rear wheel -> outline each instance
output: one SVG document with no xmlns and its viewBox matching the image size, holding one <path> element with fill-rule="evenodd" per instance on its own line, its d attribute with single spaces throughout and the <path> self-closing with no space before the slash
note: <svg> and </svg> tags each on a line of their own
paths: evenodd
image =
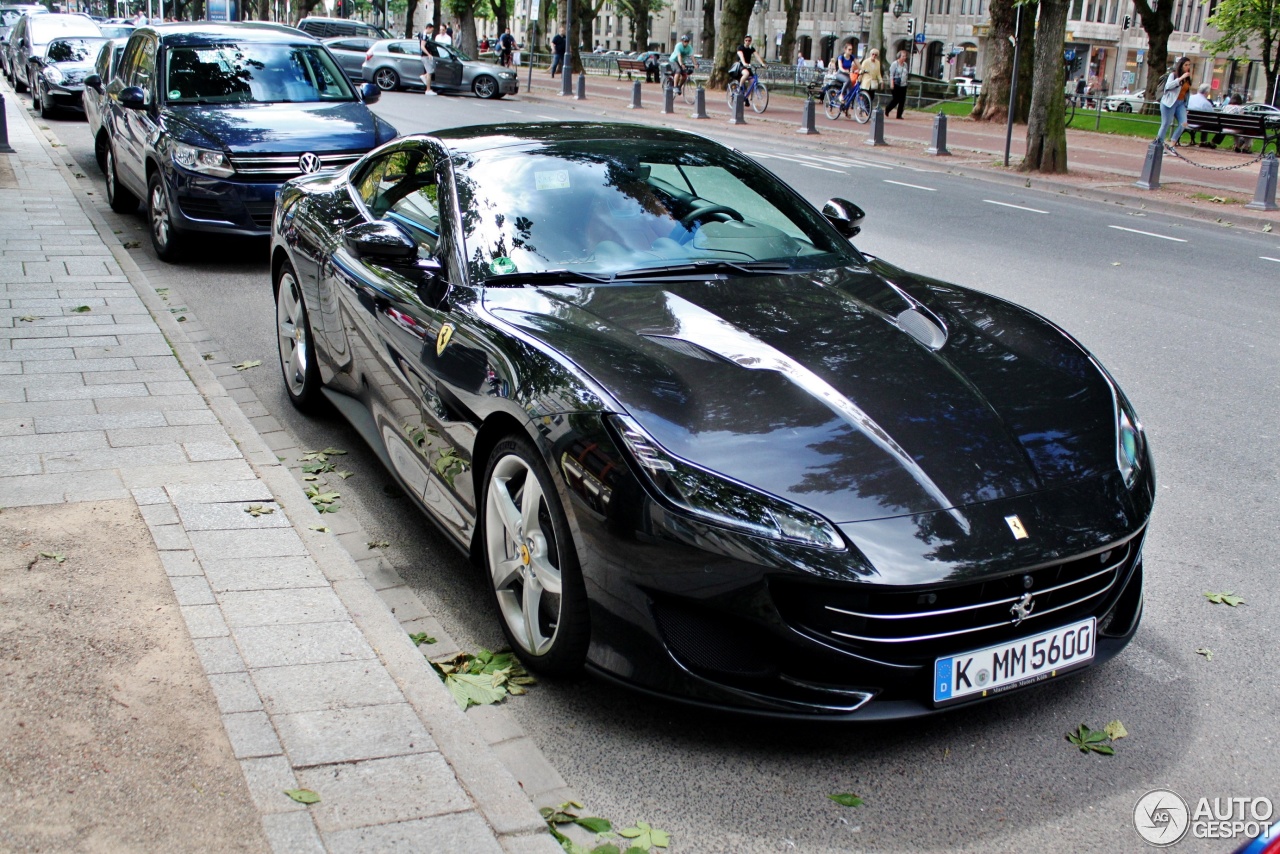
<svg viewBox="0 0 1280 854">
<path fill-rule="evenodd" d="M 481 75 L 474 80 L 472 87 L 474 93 L 477 97 L 485 99 L 496 99 L 500 96 L 496 79 L 488 75 Z"/>
<path fill-rule="evenodd" d="M 95 158 L 100 168 L 105 174 L 106 170 L 106 157 L 109 146 L 108 138 L 105 131 L 100 131 L 95 139 Z"/>
<path fill-rule="evenodd" d="M 1125 113 L 1132 113 L 1133 109 L 1132 105 L 1126 102 L 1121 102 L 1116 108 L 1118 112 Z"/>
<path fill-rule="evenodd" d="M 769 93 L 767 87 L 762 83 L 757 83 L 750 95 L 749 100 L 750 105 L 754 112 L 760 114 L 766 111 L 769 100 Z"/>
<path fill-rule="evenodd" d="M 841 105 L 838 87 L 829 87 L 823 92 L 824 111 L 828 118 L 832 120 L 838 120 L 841 110 Z"/>
<path fill-rule="evenodd" d="M 400 79 L 397 73 L 391 68 L 380 68 L 373 74 L 374 82 L 381 91 L 393 91 L 400 87 Z"/>
<path fill-rule="evenodd" d="M 485 476 L 481 518 L 485 565 L 502 619 L 502 629 L 519 658 L 531 669 L 554 675 L 570 675 L 582 670 L 590 637 L 586 592 L 567 520 L 548 469 L 529 439 L 516 435 L 497 444 L 492 454 Z"/>
<path fill-rule="evenodd" d="M 317 408 L 321 400 L 320 381 L 309 320 L 302 294 L 292 267 L 286 262 L 279 271 L 276 286 L 276 321 L 278 337 L 278 354 L 284 382 L 291 404 L 300 411 L 309 412 Z"/>
<path fill-rule="evenodd" d="M 140 200 L 121 184 L 118 177 L 114 152 L 113 148 L 108 143 L 105 158 L 106 189 L 109 204 L 114 212 L 127 214 L 136 211 Z"/>
</svg>

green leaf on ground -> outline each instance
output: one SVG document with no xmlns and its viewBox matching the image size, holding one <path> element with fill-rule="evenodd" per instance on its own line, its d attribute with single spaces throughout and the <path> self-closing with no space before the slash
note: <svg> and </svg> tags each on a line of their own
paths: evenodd
<svg viewBox="0 0 1280 854">
<path fill-rule="evenodd" d="M 1201 647 L 1195 650 L 1196 653 L 1204 657 L 1208 661 L 1213 661 L 1214 652 L 1208 648 Z"/>
<path fill-rule="evenodd" d="M 619 835 L 629 840 L 631 848 L 638 848 L 645 852 L 654 847 L 665 848 L 669 847 L 670 838 L 667 832 L 654 828 L 645 822 L 639 820 L 634 827 L 618 830 Z"/>
<path fill-rule="evenodd" d="M 1104 730 L 1111 741 L 1114 742 L 1129 735 L 1127 730 L 1120 720 L 1114 720 L 1107 724 Z"/>
<path fill-rule="evenodd" d="M 314 461 L 307 462 L 302 466 L 302 470 L 310 474 L 318 474 L 336 471 L 334 465 L 329 462 Z"/>
<path fill-rule="evenodd" d="M 424 632 L 418 633 L 410 633 L 409 637 L 416 645 L 420 646 L 425 644 L 429 645 L 437 642 L 436 638 L 430 636 Z"/>
<path fill-rule="evenodd" d="M 1245 603 L 1244 598 L 1231 592 L 1221 593 L 1207 592 L 1203 594 L 1212 604 L 1225 604 L 1229 606 L 1234 607 Z"/>
<path fill-rule="evenodd" d="M 472 705 L 487 705 L 501 701 L 509 694 L 515 695 L 525 693 L 525 686 L 536 683 L 510 651 L 503 651 L 495 653 L 482 649 L 475 654 L 460 652 L 450 657 L 430 663 L 439 674 L 461 709 L 465 710 Z"/>
<path fill-rule="evenodd" d="M 311 530 L 323 533 L 329 533 L 330 529 L 326 526 L 322 525 L 310 525 L 309 528 Z"/>
<path fill-rule="evenodd" d="M 73 311 L 77 313 L 86 313 L 92 311 L 91 307 L 87 305 L 82 305 L 74 308 Z"/>
<path fill-rule="evenodd" d="M 335 473 L 338 476 L 343 480 L 350 478 L 354 473 L 350 471 L 340 470 L 336 470 Z"/>
<path fill-rule="evenodd" d="M 165 287 L 155 288 L 155 293 L 163 298 L 166 298 L 169 292 L 169 288 Z"/>
<path fill-rule="evenodd" d="M 139 241 L 124 241 L 122 245 L 126 249 L 137 249 L 141 245 Z"/>
<path fill-rule="evenodd" d="M 236 371 L 243 371 L 263 365 L 261 360 L 247 360 L 232 366 Z"/>
<path fill-rule="evenodd" d="M 214 353 L 206 353 L 202 355 L 202 359 L 206 361 L 214 360 Z"/>
<path fill-rule="evenodd" d="M 315 460 L 321 462 L 326 462 L 330 456 L 346 455 L 346 451 L 329 447 L 319 451 L 307 451 L 304 455 L 298 459 L 303 462 Z"/>
<path fill-rule="evenodd" d="M 18 320 L 21 322 L 25 322 L 30 323 L 35 322 L 38 318 L 35 316 L 29 315 L 19 316 Z"/>
<path fill-rule="evenodd" d="M 1070 743 L 1084 753 L 1094 752 L 1105 755 L 1113 755 L 1115 751 L 1107 742 L 1108 738 L 1107 732 L 1103 730 L 1092 730 L 1086 725 L 1082 723 L 1075 732 L 1068 732 L 1065 737 Z"/>
<path fill-rule="evenodd" d="M 839 794 L 829 794 L 828 798 L 843 806 L 850 807 L 856 807 L 864 805 L 865 801 L 860 797 L 851 793 L 843 793 Z"/>
<path fill-rule="evenodd" d="M 337 504 L 324 504 L 317 507 L 319 513 L 335 513 L 340 511 L 341 506 Z"/>
<path fill-rule="evenodd" d="M 388 548 L 391 544 L 387 541 L 366 541 L 367 548 L 371 550 Z"/>
<path fill-rule="evenodd" d="M 187 317 L 185 315 L 181 315 L 176 318 L 177 323 L 183 323 L 187 321 Z"/>
<path fill-rule="evenodd" d="M 315 791 L 307 789 L 287 789 L 283 792 L 293 800 L 299 803 L 306 804 L 313 804 L 320 802 L 320 797 Z"/>
<path fill-rule="evenodd" d="M 64 554 L 55 552 L 41 551 L 39 553 L 39 557 L 46 559 L 52 560 L 60 564 L 65 562 L 66 558 Z"/>
<path fill-rule="evenodd" d="M 263 505 L 257 504 L 252 504 L 243 511 L 256 518 L 260 516 L 272 514 L 275 512 L 275 508 L 264 507 Z"/>
</svg>

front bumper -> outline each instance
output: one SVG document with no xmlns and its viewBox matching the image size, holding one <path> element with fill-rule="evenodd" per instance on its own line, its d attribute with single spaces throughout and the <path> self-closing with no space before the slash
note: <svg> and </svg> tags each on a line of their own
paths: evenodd
<svg viewBox="0 0 1280 854">
<path fill-rule="evenodd" d="M 83 113 L 83 86 L 63 86 L 50 84 L 45 82 L 42 96 L 49 99 L 51 105 L 59 109 L 79 111 Z"/>
<path fill-rule="evenodd" d="M 270 234 L 276 192 L 282 184 L 274 182 L 248 182 L 202 175 L 170 166 L 164 173 L 171 199 L 175 201 L 173 217 L 175 227 L 183 231 L 197 231 L 249 237 L 264 237 Z"/>
</svg>

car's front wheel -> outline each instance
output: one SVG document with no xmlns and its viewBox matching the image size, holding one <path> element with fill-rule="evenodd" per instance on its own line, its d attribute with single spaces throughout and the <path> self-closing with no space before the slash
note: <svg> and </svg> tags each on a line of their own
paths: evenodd
<svg viewBox="0 0 1280 854">
<path fill-rule="evenodd" d="M 567 520 L 548 469 L 531 442 L 523 436 L 512 436 L 496 445 L 485 473 L 481 523 L 485 565 L 502 619 L 503 633 L 527 667 L 552 675 L 571 675 L 582 670 L 590 638 L 586 594 Z"/>
<path fill-rule="evenodd" d="M 38 107 L 41 118 L 48 119 L 53 117 L 55 110 L 51 102 L 51 98 L 47 92 L 41 92 L 41 87 L 38 83 L 33 89 L 33 100 L 38 96 Z"/>
<path fill-rule="evenodd" d="M 1132 113 L 1133 109 L 1132 105 L 1126 102 L 1122 102 L 1117 106 L 1117 111 L 1123 113 Z"/>
<path fill-rule="evenodd" d="M 300 411 L 314 411 L 321 399 L 320 381 L 309 320 L 301 290 L 292 266 L 286 262 L 278 272 L 276 286 L 276 319 L 279 359 L 286 390 L 292 405 Z"/>
<path fill-rule="evenodd" d="M 480 98 L 489 99 L 493 99 L 500 97 L 497 80 L 491 76 L 487 75 L 481 75 L 474 80 L 472 88 L 475 95 Z"/>
<path fill-rule="evenodd" d="M 152 242 L 158 257 L 167 262 L 175 262 L 180 256 L 181 234 L 173 223 L 172 200 L 162 176 L 157 170 L 151 174 L 148 182 L 147 209 L 149 229 Z"/>
<path fill-rule="evenodd" d="M 380 90 L 385 91 L 392 91 L 398 88 L 400 84 L 400 80 L 398 75 L 393 69 L 387 68 L 380 68 L 374 74 L 374 81 Z"/>
<path fill-rule="evenodd" d="M 117 165 L 113 148 L 108 142 L 106 149 L 105 158 L 106 190 L 109 204 L 113 211 L 124 214 L 132 213 L 137 210 L 139 199 L 120 183 L 117 172 Z"/>
</svg>

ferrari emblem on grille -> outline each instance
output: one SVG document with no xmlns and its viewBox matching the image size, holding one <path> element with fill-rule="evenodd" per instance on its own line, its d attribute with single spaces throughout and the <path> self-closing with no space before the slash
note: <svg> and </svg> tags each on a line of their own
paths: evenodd
<svg viewBox="0 0 1280 854">
<path fill-rule="evenodd" d="M 1019 517 L 1016 515 L 1005 516 L 1005 520 L 1009 527 L 1015 539 L 1018 540 L 1029 538 L 1029 534 Z"/>
<path fill-rule="evenodd" d="M 450 341 L 454 330 L 452 324 L 446 323 L 441 326 L 436 341 L 436 350 L 437 356 L 440 356 Z"/>
<path fill-rule="evenodd" d="M 1012 617 L 1011 621 L 1014 626 L 1018 625 L 1030 615 L 1034 608 L 1034 599 L 1032 593 L 1025 593 L 1010 607 L 1010 612 Z"/>
<path fill-rule="evenodd" d="M 322 167 L 322 162 L 319 156 L 311 152 L 307 152 L 300 156 L 298 163 L 299 167 L 304 174 L 309 174 L 319 171 Z"/>
</svg>

